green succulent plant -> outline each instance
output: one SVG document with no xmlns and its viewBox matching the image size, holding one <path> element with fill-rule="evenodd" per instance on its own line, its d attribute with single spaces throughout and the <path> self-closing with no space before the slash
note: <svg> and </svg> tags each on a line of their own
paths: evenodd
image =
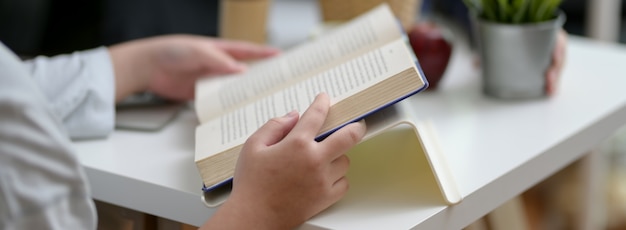
<svg viewBox="0 0 626 230">
<path fill-rule="evenodd" d="M 526 23 L 533 23 L 545 21 L 555 18 L 559 6 L 562 0 L 463 0 L 466 6 L 479 17 L 491 21 L 503 23 L 511 23 L 515 24 Z"/>
</svg>

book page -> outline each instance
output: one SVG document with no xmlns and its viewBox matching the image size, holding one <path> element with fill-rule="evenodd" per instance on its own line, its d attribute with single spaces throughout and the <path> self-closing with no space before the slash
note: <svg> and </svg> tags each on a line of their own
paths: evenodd
<svg viewBox="0 0 626 230">
<path fill-rule="evenodd" d="M 401 37 L 403 32 L 387 5 L 382 5 L 376 9 L 316 39 L 288 51 L 277 57 L 251 64 L 247 72 L 224 77 L 199 80 L 196 86 L 196 108 L 201 124 L 221 113 L 231 111 L 238 107 L 307 78 L 362 54 L 382 45 Z"/>
<path fill-rule="evenodd" d="M 238 109 L 232 111 L 199 126 L 197 133 L 198 141 L 196 151 L 196 161 L 204 159 L 216 153 L 226 150 L 243 143 L 255 131 L 271 118 L 283 115 L 295 109 L 303 113 L 318 94 L 325 91 L 331 98 L 331 104 L 335 104 L 408 69 L 415 69 L 415 63 L 406 44 L 402 38 L 391 43 L 336 67 L 265 97 Z M 423 86 L 425 82 L 421 81 L 411 82 L 401 82 L 405 84 L 412 83 L 418 88 Z"/>
</svg>

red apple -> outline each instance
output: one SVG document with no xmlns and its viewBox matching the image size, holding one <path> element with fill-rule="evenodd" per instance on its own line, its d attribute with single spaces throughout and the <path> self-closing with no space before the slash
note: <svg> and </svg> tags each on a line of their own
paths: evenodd
<svg viewBox="0 0 626 230">
<path fill-rule="evenodd" d="M 452 49 L 451 43 L 447 40 L 442 31 L 435 23 L 428 22 L 414 24 L 408 33 L 408 38 L 414 52 L 419 61 L 425 76 L 429 83 L 429 89 L 436 89 L 438 84 L 442 77 L 447 67 L 451 55 Z"/>
</svg>

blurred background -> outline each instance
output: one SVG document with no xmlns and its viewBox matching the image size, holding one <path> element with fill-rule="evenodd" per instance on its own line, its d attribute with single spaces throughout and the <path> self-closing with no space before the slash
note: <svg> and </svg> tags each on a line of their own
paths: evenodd
<svg viewBox="0 0 626 230">
<path fill-rule="evenodd" d="M 216 0 L 94 0 L 87 1 L 74 0 L 0 0 L 0 40 L 17 53 L 24 56 L 45 55 L 52 55 L 97 47 L 103 45 L 109 45 L 133 39 L 163 34 L 180 33 L 187 33 L 214 36 L 218 36 L 218 12 L 220 1 Z M 563 0 L 562 7 L 568 17 L 564 27 L 572 35 L 590 36 L 595 28 L 590 28 L 590 12 L 594 10 L 589 7 L 591 0 Z M 462 24 L 468 25 L 467 10 L 460 0 L 424 0 L 422 4 L 422 14 L 425 18 L 433 14 L 447 15 Z M 611 23 L 599 22 L 610 35 L 620 42 L 626 43 L 626 23 L 620 23 L 626 20 L 625 12 L 626 4 L 619 4 L 621 7 L 618 19 Z M 626 1 L 622 0 L 596 0 L 593 2 Z M 315 1 L 313 0 L 289 0 L 293 1 Z"/>
<path fill-rule="evenodd" d="M 214 0 L 92 0 L 87 1 L 77 0 L 0 0 L 0 40 L 21 56 L 52 55 L 97 47 L 103 45 L 109 45 L 133 39 L 163 34 L 180 33 L 188 33 L 213 36 L 217 36 L 218 5 L 220 1 Z"/>
<path fill-rule="evenodd" d="M 114 44 L 134 39 L 167 34 L 182 33 L 212 36 L 219 36 L 219 23 L 220 0 L 14 0 L 0 0 L 0 41 L 22 57 L 31 57 L 39 55 L 54 55 Z M 561 6 L 568 18 L 563 28 L 571 35 L 584 36 L 611 42 L 626 43 L 626 0 L 564 0 Z M 606 180 L 610 182 L 607 188 L 609 201 L 607 201 L 607 229 L 626 229 L 626 130 L 623 130 L 606 143 L 604 151 L 611 163 Z M 443 19 L 453 22 L 466 32 L 471 34 L 467 9 L 461 0 L 421 0 L 420 19 Z M 152 229 L 153 223 L 160 222 L 160 226 L 177 224 L 153 217 L 148 218 L 142 214 L 99 202 L 98 207 L 101 220 L 114 224 L 121 219 L 120 226 L 127 225 L 128 220 L 134 223 L 132 228 L 113 227 L 112 229 Z M 547 193 L 553 197 L 568 197 L 570 184 L 575 183 L 568 174 L 567 168 L 536 188 L 530 190 L 526 205 L 530 207 L 540 206 Z M 572 229 L 565 221 L 556 221 L 555 228 L 541 228 L 546 224 L 535 224 L 533 229 Z M 529 216 L 537 216 L 536 212 L 546 212 L 542 210 L 529 210 Z M 276 1 L 317 1 L 315 0 L 272 0 Z M 567 205 L 557 204 L 559 209 L 568 209 Z M 563 216 L 552 219 L 564 220 Z M 100 229 L 111 229 L 101 225 Z M 299 22 L 294 18 L 294 23 Z"/>
</svg>

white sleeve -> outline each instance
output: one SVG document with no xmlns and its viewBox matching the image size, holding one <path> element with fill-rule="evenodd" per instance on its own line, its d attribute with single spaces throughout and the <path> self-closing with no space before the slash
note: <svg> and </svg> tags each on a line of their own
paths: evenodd
<svg viewBox="0 0 626 230">
<path fill-rule="evenodd" d="M 46 105 L 46 100 L 38 87 L 29 76 L 22 63 L 0 43 L 0 103 L 0 229 L 96 229 L 96 214 L 85 174 L 76 156 L 72 154 L 70 141 L 62 131 L 62 125 L 60 121 Z"/>
<path fill-rule="evenodd" d="M 39 57 L 25 62 L 26 67 L 46 98 L 54 114 L 60 118 L 70 137 L 76 139 L 104 137 L 114 129 L 115 109 L 115 101 L 114 73 L 108 50 L 104 46 L 96 49 L 51 57 Z"/>
</svg>

